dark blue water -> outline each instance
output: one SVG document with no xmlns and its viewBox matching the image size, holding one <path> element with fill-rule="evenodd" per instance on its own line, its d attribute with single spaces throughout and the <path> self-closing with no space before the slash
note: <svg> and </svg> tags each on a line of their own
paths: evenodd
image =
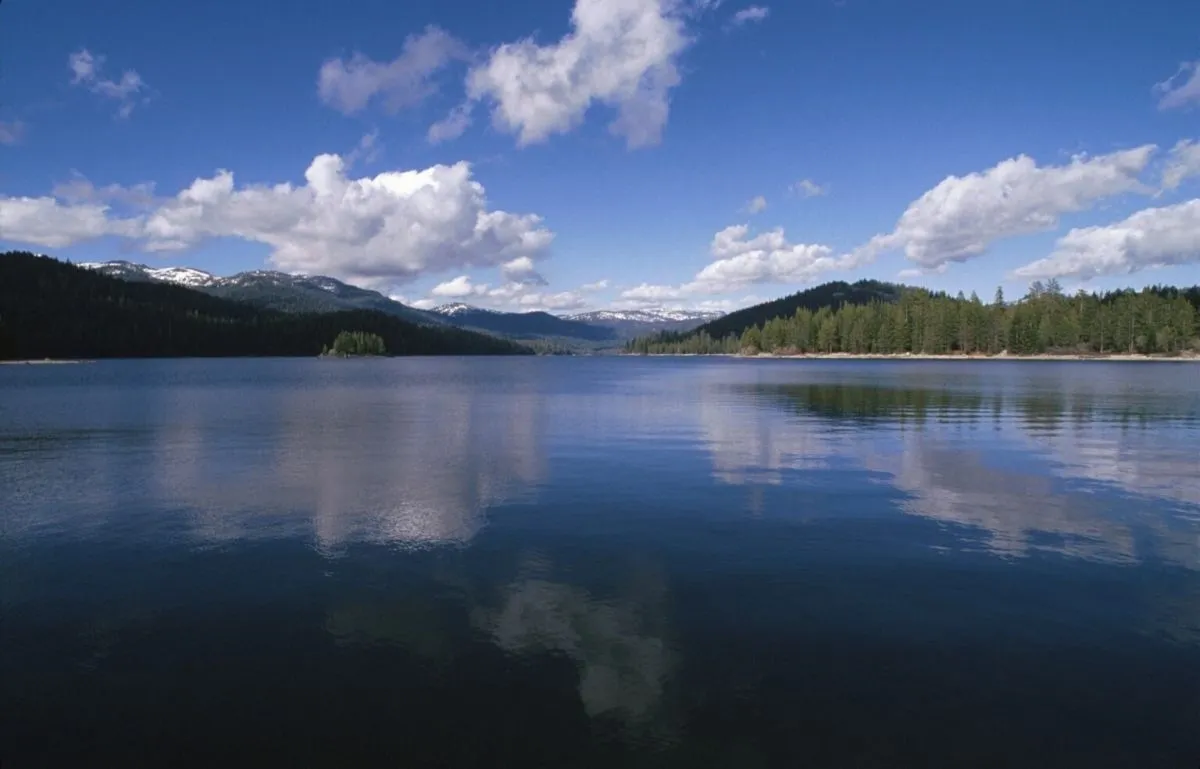
<svg viewBox="0 0 1200 769">
<path fill-rule="evenodd" d="M 4 766 L 589 767 L 1194 767 L 1200 763 L 1200 366 L 1184 364 L 848 362 L 598 359 L 108 362 L 76 366 L 0 366 L 0 757 Z"/>
</svg>

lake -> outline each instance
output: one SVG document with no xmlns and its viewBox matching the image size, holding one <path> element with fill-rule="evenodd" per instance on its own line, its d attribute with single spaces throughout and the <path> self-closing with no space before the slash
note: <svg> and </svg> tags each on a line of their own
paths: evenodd
<svg viewBox="0 0 1200 769">
<path fill-rule="evenodd" d="M 0 366 L 0 759 L 5 769 L 30 766 L 577 767 L 1196 767 L 1200 759 L 1200 366 L 1138 363 L 770 361 L 602 358 L 108 361 L 82 366 Z"/>
</svg>

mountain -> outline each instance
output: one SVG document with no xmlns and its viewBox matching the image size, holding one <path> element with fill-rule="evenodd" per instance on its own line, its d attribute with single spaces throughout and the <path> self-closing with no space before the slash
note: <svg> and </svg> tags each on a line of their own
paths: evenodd
<svg viewBox="0 0 1200 769">
<path fill-rule="evenodd" d="M 565 319 L 614 329 L 621 338 L 630 338 L 663 331 L 685 332 L 723 316 L 721 312 L 674 310 L 602 310 L 565 316 Z"/>
<path fill-rule="evenodd" d="M 270 356 L 316 356 L 343 331 L 362 331 L 380 336 L 390 354 L 409 355 L 529 353 L 530 349 L 506 340 L 451 327 L 422 325 L 376 310 L 359 309 L 325 313 L 287 313 L 213 296 L 201 287 L 187 287 L 146 275 L 127 280 L 27 252 L 0 253 L 0 358 L 32 359 L 48 358 Z M 130 274 L 139 272 L 125 267 L 114 267 Z"/>
<path fill-rule="evenodd" d="M 830 282 L 778 299 L 733 312 L 694 328 L 695 333 L 705 332 L 714 339 L 722 339 L 731 334 L 739 335 L 750 326 L 760 326 L 769 320 L 780 317 L 791 318 L 800 307 L 815 311 L 823 307 L 836 309 L 845 304 L 868 304 L 874 301 L 892 303 L 899 299 L 905 287 L 872 280 L 861 280 L 851 284 L 841 281 Z"/>
<path fill-rule="evenodd" d="M 452 325 L 495 333 L 517 339 L 553 339 L 576 340 L 595 343 L 620 341 L 616 330 L 608 326 L 599 326 L 579 321 L 562 318 L 545 312 L 511 313 L 485 309 L 459 303 L 439 306 L 431 311 L 442 317 Z"/>
<path fill-rule="evenodd" d="M 404 305 L 377 292 L 349 285 L 333 278 L 322 276 L 294 275 L 273 271 L 259 270 L 244 272 L 228 277 L 219 277 L 200 270 L 184 267 L 155 268 L 125 261 L 83 263 L 77 266 L 127 281 L 170 283 L 196 289 L 214 296 L 248 303 L 260 308 L 292 313 L 321 313 L 345 310 L 375 310 L 413 322 L 427 325 L 444 323 L 439 316 Z"/>
</svg>

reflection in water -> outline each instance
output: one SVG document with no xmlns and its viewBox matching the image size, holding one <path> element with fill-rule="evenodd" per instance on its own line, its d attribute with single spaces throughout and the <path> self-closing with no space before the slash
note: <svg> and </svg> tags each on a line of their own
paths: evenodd
<svg viewBox="0 0 1200 769">
<path fill-rule="evenodd" d="M 1196 449 L 1197 410 L 1186 402 L 1171 410 L 1155 394 L 1078 389 L 1060 393 L 973 391 L 838 382 L 795 385 L 772 383 L 708 390 L 701 410 L 716 480 L 733 484 L 779 485 L 782 470 L 826 469 L 834 459 L 847 459 L 870 471 L 883 473 L 910 498 L 902 506 L 911 514 L 986 530 L 989 550 L 1011 556 L 1046 549 L 1089 560 L 1132 562 L 1149 555 L 1192 568 L 1200 568 L 1200 453 Z M 1133 499 L 1123 501 L 1062 485 L 1056 478 L 1118 486 Z M 1139 498 L 1164 500 L 1182 505 L 1169 517 L 1152 505 L 1136 503 Z M 858 425 L 852 437 L 846 438 L 848 425 Z"/>
<path fill-rule="evenodd" d="M 291 390 L 262 406 L 272 423 L 267 452 L 253 444 L 229 443 L 226 425 L 211 422 L 215 395 L 181 392 L 169 409 L 177 416 L 162 427 L 156 451 L 157 485 L 165 505 L 190 509 L 194 537 L 207 543 L 261 536 L 269 515 L 271 536 L 290 535 L 309 520 L 318 548 L 331 555 L 350 539 L 413 545 L 466 543 L 482 528 L 487 507 L 529 494 L 544 476 L 543 423 L 536 390 L 507 392 L 501 409 L 479 398 L 479 389 L 448 382 L 441 387 L 369 389 L 342 386 Z"/>
<path fill-rule="evenodd" d="M 663 584 L 658 577 L 639 587 L 637 600 L 625 598 L 602 600 L 592 597 L 586 590 L 539 576 L 547 568 L 542 563 L 503 589 L 503 602 L 498 610 L 482 612 L 477 621 L 489 631 L 498 646 L 513 654 L 560 653 L 575 661 L 580 669 L 579 695 L 589 717 L 612 716 L 626 723 L 642 723 L 656 715 L 671 659 L 663 636 L 654 630 L 663 620 Z"/>
<path fill-rule="evenodd" d="M 244 765 L 349 766 L 1183 766 L 1200 754 L 1200 562 L 1200 393 L 1183 368 L 605 359 L 572 360 L 230 361 L 129 362 L 0 371 L 0 752 L 16 766 Z M 744 492 L 758 517 L 737 506 Z"/>
<path fill-rule="evenodd" d="M 943 442 L 910 432 L 885 453 L 866 453 L 860 457 L 866 468 L 891 475 L 891 483 L 911 496 L 902 506 L 907 512 L 931 519 L 983 529 L 988 535 L 988 548 L 998 554 L 1014 556 L 1027 555 L 1032 550 L 1054 551 L 1075 557 L 1106 561 L 1132 561 L 1136 559 L 1134 535 L 1126 523 L 1106 517 L 1115 511 L 1103 509 L 1103 501 L 1059 491 L 1049 477 L 987 465 L 985 454 L 947 441 Z"/>
</svg>

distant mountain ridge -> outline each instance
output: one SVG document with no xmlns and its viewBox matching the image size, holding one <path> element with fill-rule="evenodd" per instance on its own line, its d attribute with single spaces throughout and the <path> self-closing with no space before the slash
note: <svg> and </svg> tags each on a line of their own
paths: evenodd
<svg viewBox="0 0 1200 769">
<path fill-rule="evenodd" d="M 435 307 L 432 312 L 441 315 L 457 326 L 496 333 L 516 339 L 560 338 L 594 342 L 616 342 L 620 339 L 615 329 L 608 326 L 595 325 L 563 318 L 541 311 L 522 313 L 500 312 L 457 303 Z"/>
<path fill-rule="evenodd" d="M 125 279 L 30 252 L 0 252 L 0 359 L 276 356 L 316 356 L 343 332 L 370 333 L 382 339 L 388 355 L 530 354 L 531 348 L 505 339 L 445 325 L 419 324 L 373 309 L 344 309 L 331 312 L 282 312 L 212 295 L 199 286 L 180 285 L 170 280 L 138 277 L 139 271 L 126 264 L 112 267 L 135 279 Z M 177 279 L 207 284 L 205 277 L 180 271 L 168 274 Z"/>
<path fill-rule="evenodd" d="M 601 310 L 561 316 L 542 311 L 510 312 L 478 307 L 463 303 L 450 303 L 428 311 L 414 308 L 374 291 L 353 286 L 331 277 L 293 274 L 267 270 L 254 270 L 223 277 L 190 267 L 154 267 L 122 260 L 82 263 L 77 266 L 125 281 L 167 283 L 194 289 L 216 297 L 247 303 L 259 308 L 291 313 L 316 313 L 349 310 L 375 310 L 423 325 L 448 325 L 483 331 L 522 340 L 553 339 L 569 343 L 578 342 L 588 349 L 611 347 L 629 338 L 661 331 L 683 332 L 721 317 L 721 312 L 652 309 L 640 310 Z"/>
<path fill-rule="evenodd" d="M 664 331 L 685 332 L 722 317 L 725 313 L 709 311 L 669 310 L 660 309 L 656 310 L 601 310 L 564 316 L 569 320 L 614 328 L 622 338 L 631 338 L 647 334 Z"/>
<path fill-rule="evenodd" d="M 444 319 L 438 315 L 407 306 L 378 292 L 353 286 L 333 278 L 324 276 L 294 275 L 282 272 L 263 270 L 246 271 L 227 277 L 216 276 L 201 270 L 185 267 L 152 268 L 146 265 L 117 261 L 81 263 L 77 266 L 128 281 L 169 283 L 195 289 L 213 296 L 248 303 L 260 308 L 292 313 L 331 312 L 346 310 L 375 310 L 413 322 L 428 325 L 445 325 Z"/>
</svg>

